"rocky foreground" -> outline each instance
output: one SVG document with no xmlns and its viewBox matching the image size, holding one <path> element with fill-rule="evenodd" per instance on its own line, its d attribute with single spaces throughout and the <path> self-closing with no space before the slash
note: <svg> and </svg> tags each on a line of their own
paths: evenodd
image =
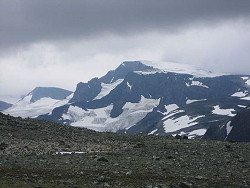
<svg viewBox="0 0 250 188">
<path fill-rule="evenodd" d="M 250 143 L 235 143 L 201 140 L 176 139 L 172 137 L 149 135 L 134 135 L 107 133 L 99 133 L 85 129 L 76 128 L 39 120 L 15 118 L 6 115 L 0 114 L 0 187 L 6 188 L 11 187 L 39 188 L 54 187 L 70 187 L 74 188 L 87 187 L 160 187 L 180 187 L 184 188 L 193 187 L 246 187 L 250 186 Z"/>
</svg>

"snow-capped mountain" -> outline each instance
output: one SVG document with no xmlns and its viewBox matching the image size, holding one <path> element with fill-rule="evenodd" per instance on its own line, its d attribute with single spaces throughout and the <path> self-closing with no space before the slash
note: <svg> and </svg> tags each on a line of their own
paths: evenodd
<svg viewBox="0 0 250 188">
<path fill-rule="evenodd" d="M 250 76 L 230 75 L 217 74 L 192 66 L 175 63 L 141 61 L 123 62 L 117 69 L 107 73 L 106 75 L 100 78 L 94 78 L 86 83 L 79 83 L 72 97 L 67 104 L 55 108 L 49 113 L 39 116 L 38 118 L 69 124 L 73 126 L 90 128 L 99 131 L 104 131 L 155 134 L 163 135 L 168 134 L 176 134 L 187 135 L 190 137 L 199 137 L 205 134 L 206 130 L 212 125 L 218 125 L 232 117 L 250 103 L 249 91 L 250 93 Z"/>
<path fill-rule="evenodd" d="M 52 87 L 37 87 L 28 94 L 21 99 L 16 103 L 14 104 L 9 108 L 4 111 L 5 114 L 9 114 L 13 116 L 29 117 L 34 118 L 38 116 L 43 114 L 48 113 L 56 107 L 64 105 L 68 103 L 72 96 L 72 92 L 64 89 Z"/>
</svg>

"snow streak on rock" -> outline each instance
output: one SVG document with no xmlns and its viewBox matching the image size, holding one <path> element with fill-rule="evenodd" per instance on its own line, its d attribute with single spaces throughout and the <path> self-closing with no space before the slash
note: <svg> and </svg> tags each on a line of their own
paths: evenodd
<svg viewBox="0 0 250 188">
<path fill-rule="evenodd" d="M 196 102 L 208 100 L 206 99 L 195 100 L 187 99 L 186 104 L 190 104 Z"/>
<path fill-rule="evenodd" d="M 123 81 L 123 79 L 118 79 L 118 80 L 110 84 L 101 83 L 102 89 L 100 93 L 94 98 L 96 99 L 100 99 L 105 96 L 109 94 L 113 89 Z"/>
<path fill-rule="evenodd" d="M 247 93 L 240 91 L 242 92 L 237 92 L 230 96 L 237 97 L 244 97 L 248 94 Z"/>
</svg>

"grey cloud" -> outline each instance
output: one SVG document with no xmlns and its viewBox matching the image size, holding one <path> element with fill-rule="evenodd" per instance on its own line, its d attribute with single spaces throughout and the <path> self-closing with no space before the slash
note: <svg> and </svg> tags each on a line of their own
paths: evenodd
<svg viewBox="0 0 250 188">
<path fill-rule="evenodd" d="M 40 41 L 46 41 L 62 39 L 72 39 L 82 37 L 93 37 L 107 33 L 120 35 L 139 34 L 146 31 L 178 32 L 186 27 L 190 27 L 194 24 L 216 24 L 226 20 L 239 19 L 244 19 L 248 21 L 250 14 L 250 1 L 246 0 L 191 0 L 187 1 L 183 0 L 10 0 L 0 0 L 0 48 L 12 47 L 21 44 Z"/>
</svg>

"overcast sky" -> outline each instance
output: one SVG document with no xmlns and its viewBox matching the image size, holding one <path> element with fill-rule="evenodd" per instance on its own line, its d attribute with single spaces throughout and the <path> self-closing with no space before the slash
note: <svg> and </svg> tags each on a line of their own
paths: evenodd
<svg viewBox="0 0 250 188">
<path fill-rule="evenodd" d="M 211 70 L 234 73 L 250 74 L 250 0 L 244 0 L 110 0 L 0 0 L 0 100 L 9 95 L 15 96 L 27 93 L 37 86 L 53 86 L 60 87 L 74 91 L 77 83 L 81 81 L 85 82 L 94 77 L 104 75 L 108 70 L 116 68 L 124 60 L 147 60 L 168 61 L 192 64 Z"/>
</svg>

